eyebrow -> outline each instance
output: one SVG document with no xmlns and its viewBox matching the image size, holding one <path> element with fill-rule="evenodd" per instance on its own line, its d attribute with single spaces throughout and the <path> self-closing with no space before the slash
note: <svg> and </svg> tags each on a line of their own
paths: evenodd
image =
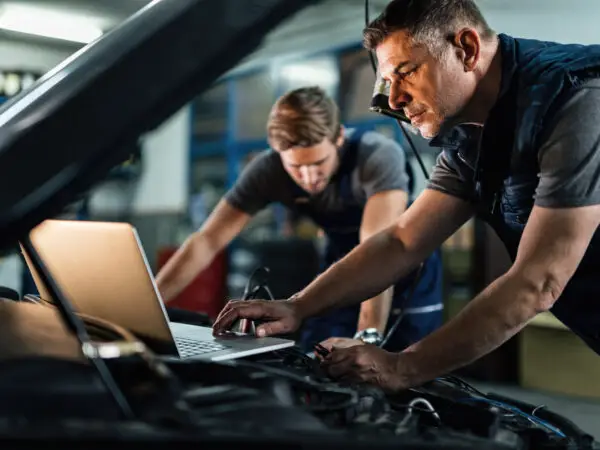
<svg viewBox="0 0 600 450">
<path fill-rule="evenodd" d="M 320 160 L 313 162 L 309 164 L 294 164 L 290 163 L 289 166 L 296 167 L 306 166 L 310 166 L 319 165 L 325 162 L 329 157 L 329 155 Z"/>
</svg>

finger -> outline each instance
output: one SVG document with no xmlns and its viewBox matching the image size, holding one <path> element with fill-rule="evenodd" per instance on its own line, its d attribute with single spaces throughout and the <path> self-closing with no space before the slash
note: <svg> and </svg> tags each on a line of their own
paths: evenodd
<svg viewBox="0 0 600 450">
<path fill-rule="evenodd" d="M 231 306 L 232 302 L 231 300 L 227 302 L 219 312 L 219 313 L 217 316 L 216 322 L 219 319 L 224 312 L 228 311 Z"/>
<path fill-rule="evenodd" d="M 319 343 L 328 350 L 331 351 L 334 346 L 339 342 L 339 339 L 337 338 L 329 338 Z"/>
<path fill-rule="evenodd" d="M 216 334 L 222 333 L 229 330 L 231 327 L 237 320 L 242 318 L 251 319 L 261 318 L 265 316 L 264 305 L 259 302 L 243 301 L 245 302 L 230 302 L 223 310 L 213 325 L 213 332 Z"/>
<path fill-rule="evenodd" d="M 242 308 L 238 305 L 232 305 L 222 312 L 217 319 L 213 325 L 213 333 L 218 334 L 229 331 L 236 321 L 241 318 L 245 318 L 244 308 Z"/>
<path fill-rule="evenodd" d="M 216 318 L 214 322 L 215 324 L 220 321 L 220 320 L 224 314 L 225 315 L 229 310 L 230 312 L 231 308 L 238 304 L 239 304 L 240 300 L 236 299 L 230 299 L 224 306 L 220 311 Z"/>
<path fill-rule="evenodd" d="M 325 356 L 316 351 L 314 351 L 315 358 L 316 358 L 322 363 L 324 362 L 325 358 Z"/>
<path fill-rule="evenodd" d="M 217 317 L 213 323 L 213 334 L 217 334 L 221 331 L 225 329 L 222 325 L 223 323 L 223 318 L 227 316 L 230 312 L 233 306 L 233 302 L 229 301 L 221 310 L 217 316 Z"/>
<path fill-rule="evenodd" d="M 365 367 L 358 364 L 356 360 L 352 359 L 347 359 L 339 363 L 337 363 L 329 366 L 326 371 L 330 376 L 340 382 L 356 384 L 364 384 L 373 383 L 373 375 L 369 370 L 365 370 Z"/>
<path fill-rule="evenodd" d="M 331 347 L 330 354 L 333 360 L 341 360 L 350 357 L 354 358 L 354 355 L 357 353 L 355 347 L 348 347 L 338 344 Z"/>
<path fill-rule="evenodd" d="M 288 320 L 280 320 L 264 323 L 256 327 L 256 335 L 260 337 L 271 336 L 275 335 L 288 333 L 292 331 L 292 327 Z"/>
<path fill-rule="evenodd" d="M 334 346 L 329 353 L 325 359 L 323 364 L 328 365 L 333 365 L 341 363 L 347 360 L 353 360 L 353 352 L 349 349 L 339 348 Z"/>
<path fill-rule="evenodd" d="M 273 302 L 260 300 L 252 300 L 254 301 L 232 302 L 228 310 L 223 313 L 213 326 L 213 333 L 218 334 L 229 330 L 234 323 L 240 319 L 279 319 L 277 307 L 278 305 Z M 264 327 L 270 324 L 265 324 L 260 327 L 261 331 L 257 330 L 258 336 L 266 336 L 274 332 L 280 333 L 281 328 L 285 329 L 287 327 L 281 325 L 272 327 Z"/>
</svg>

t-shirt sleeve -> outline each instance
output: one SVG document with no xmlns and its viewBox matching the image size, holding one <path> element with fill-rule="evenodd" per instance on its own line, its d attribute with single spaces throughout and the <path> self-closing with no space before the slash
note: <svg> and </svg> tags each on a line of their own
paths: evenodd
<svg viewBox="0 0 600 450">
<path fill-rule="evenodd" d="M 600 204 L 600 81 L 584 83 L 565 103 L 556 114 L 553 128 L 548 137 L 542 144 L 538 153 L 540 179 L 535 196 L 535 204 L 539 206 L 560 208 L 590 206 Z"/>
<path fill-rule="evenodd" d="M 403 150 L 401 146 L 393 140 L 386 137 L 378 133 L 370 132 L 363 135 L 360 145 L 360 149 L 361 157 L 364 161 L 360 173 L 360 179 L 362 187 L 367 198 L 380 192 L 392 190 L 400 190 L 408 192 L 409 188 L 409 178 L 406 169 L 406 158 Z"/>
<path fill-rule="evenodd" d="M 472 200 L 473 186 L 472 170 L 465 165 L 459 168 L 458 163 L 452 161 L 446 152 L 442 151 L 438 156 L 434 167 L 427 184 L 425 188 L 436 190 L 444 193 L 468 201 Z"/>
<path fill-rule="evenodd" d="M 270 193 L 272 189 L 278 189 L 274 186 L 270 186 L 268 182 L 274 182 L 278 177 L 274 176 L 277 172 L 276 161 L 268 150 L 255 157 L 244 169 L 236 181 L 234 185 L 224 196 L 225 200 L 232 206 L 248 214 L 253 215 L 266 207 L 273 199 Z"/>
</svg>

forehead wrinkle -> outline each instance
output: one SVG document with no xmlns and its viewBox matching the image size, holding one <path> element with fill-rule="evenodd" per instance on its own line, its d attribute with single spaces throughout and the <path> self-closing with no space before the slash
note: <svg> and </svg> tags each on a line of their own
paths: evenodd
<svg viewBox="0 0 600 450">
<path fill-rule="evenodd" d="M 378 66 L 384 70 L 380 70 L 380 74 L 385 77 L 393 74 L 393 71 L 399 67 L 408 65 L 421 63 L 426 60 L 429 54 L 428 48 L 423 44 L 418 43 L 407 45 L 394 44 L 393 40 L 391 44 L 394 49 L 401 48 L 403 55 L 397 56 L 397 52 L 388 52 L 389 56 Z M 397 43 L 400 38 L 396 38 Z"/>
<path fill-rule="evenodd" d="M 382 76 L 390 75 L 393 70 L 395 69 L 396 65 L 391 62 L 392 57 L 390 57 L 385 60 L 379 63 L 379 71 Z"/>
<path fill-rule="evenodd" d="M 392 49 L 385 52 L 388 57 L 380 61 L 380 67 L 385 68 L 379 72 L 383 75 L 388 75 L 401 64 L 411 62 L 412 53 L 411 49 L 406 47 L 399 35 L 391 35 L 381 44 L 379 48 L 383 46 L 387 49 Z M 401 55 L 398 55 L 398 50 L 401 50 Z"/>
</svg>

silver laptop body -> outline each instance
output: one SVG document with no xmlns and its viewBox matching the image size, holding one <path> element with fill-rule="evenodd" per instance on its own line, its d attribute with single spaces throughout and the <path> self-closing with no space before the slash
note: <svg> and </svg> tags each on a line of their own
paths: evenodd
<svg viewBox="0 0 600 450">
<path fill-rule="evenodd" d="M 184 359 L 190 358 L 217 361 L 239 358 L 294 346 L 293 340 L 274 338 L 259 338 L 253 335 L 233 334 L 215 338 L 212 334 L 212 328 L 171 322 L 157 287 L 136 229 L 129 223 L 58 220 L 47 220 L 33 229 L 30 235 L 33 244 L 43 259 L 53 277 L 77 311 L 115 323 L 150 341 L 160 343 L 161 353 Z M 53 300 L 41 282 L 26 254 L 23 254 L 41 296 L 49 301 Z"/>
</svg>

